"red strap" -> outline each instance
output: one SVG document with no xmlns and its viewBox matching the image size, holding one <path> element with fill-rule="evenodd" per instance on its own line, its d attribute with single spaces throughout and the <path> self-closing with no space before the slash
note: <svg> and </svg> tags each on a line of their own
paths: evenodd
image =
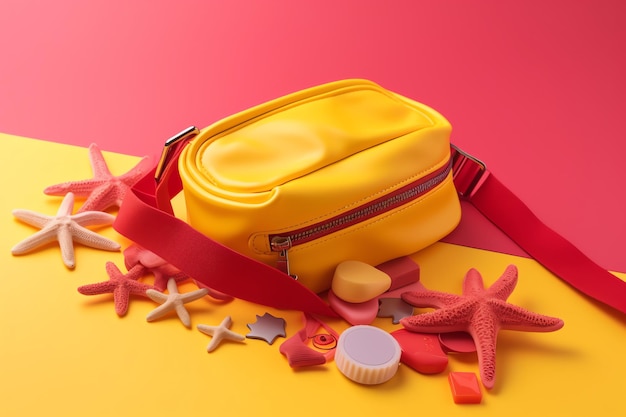
<svg viewBox="0 0 626 417">
<path fill-rule="evenodd" d="M 182 187 L 177 167 L 177 159 L 184 146 L 179 146 L 165 170 L 157 188 L 153 172 L 141 180 L 126 197 L 113 226 L 119 233 L 156 254 L 207 286 L 241 299 L 281 309 L 288 309 L 335 317 L 336 313 L 317 295 L 287 275 L 273 268 L 244 256 L 206 237 L 172 214 L 170 198 L 180 192 Z M 484 171 L 484 164 L 453 147 L 455 183 L 463 196 L 530 255 L 555 274 L 583 293 L 626 314 L 626 283 L 597 265 L 570 243 L 539 220 L 526 205 L 492 175 Z M 477 186 L 476 178 L 481 178 L 481 185 Z"/>
<path fill-rule="evenodd" d="M 490 173 L 486 173 L 482 182 L 467 198 L 475 207 L 531 256 L 556 275 L 583 293 L 626 314 L 626 282 L 600 267 L 568 241 L 540 221 L 525 204 Z"/>
<path fill-rule="evenodd" d="M 126 196 L 113 225 L 118 232 L 132 241 L 156 254 L 193 278 L 209 287 L 237 298 L 275 308 L 300 311 L 332 317 L 337 317 L 336 313 L 316 294 L 289 276 L 267 265 L 240 254 L 205 236 L 183 221 L 168 213 L 171 209 L 169 197 L 177 194 L 182 188 L 176 162 L 182 146 L 162 175 L 158 188 L 154 179 L 154 170 L 143 178 Z M 157 201 L 161 204 L 161 208 L 157 208 Z"/>
</svg>

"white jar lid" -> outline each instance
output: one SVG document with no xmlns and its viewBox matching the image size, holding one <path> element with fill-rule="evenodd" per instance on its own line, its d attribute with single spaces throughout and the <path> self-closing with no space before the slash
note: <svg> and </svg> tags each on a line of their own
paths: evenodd
<svg viewBox="0 0 626 417">
<path fill-rule="evenodd" d="M 401 349 L 397 341 L 387 332 L 374 326 L 364 325 L 358 325 L 349 328 L 340 335 L 335 354 L 335 361 L 340 372 L 353 381 L 363 384 L 379 384 L 385 382 L 394 376 L 398 368 L 401 355 Z"/>
</svg>

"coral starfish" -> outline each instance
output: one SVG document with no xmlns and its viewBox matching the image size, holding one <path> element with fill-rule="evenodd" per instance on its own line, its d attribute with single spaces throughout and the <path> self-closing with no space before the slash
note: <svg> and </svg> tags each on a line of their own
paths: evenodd
<svg viewBox="0 0 626 417">
<path fill-rule="evenodd" d="M 211 352 L 217 348 L 221 342 L 225 340 L 238 341 L 244 341 L 245 337 L 231 330 L 232 320 L 230 316 L 226 316 L 220 324 L 219 326 L 211 326 L 202 324 L 197 325 L 198 330 L 205 334 L 213 337 L 207 347 L 207 351 Z"/>
<path fill-rule="evenodd" d="M 155 302 L 162 304 L 147 315 L 147 321 L 153 321 L 164 316 L 174 309 L 180 320 L 186 327 L 190 327 L 191 321 L 188 311 L 185 309 L 184 304 L 201 298 L 208 294 L 208 290 L 204 288 L 182 294 L 178 292 L 176 281 L 174 279 L 170 279 L 167 284 L 168 294 L 165 294 L 154 289 L 147 290 L 146 295 Z"/>
<path fill-rule="evenodd" d="M 129 307 L 130 295 L 137 295 L 146 296 L 146 291 L 155 287 L 138 281 L 143 274 L 143 267 L 139 265 L 130 269 L 127 274 L 122 274 L 121 272 L 113 262 L 106 262 L 106 271 L 110 278 L 108 281 L 85 285 L 78 288 L 78 292 L 85 295 L 96 295 L 109 293 L 113 294 L 116 313 L 120 316 L 125 315 Z"/>
<path fill-rule="evenodd" d="M 120 176 L 113 176 L 110 171 L 100 150 L 96 144 L 91 144 L 89 148 L 89 155 L 93 173 L 94 175 L 92 179 L 72 181 L 50 186 L 44 189 L 44 193 L 50 195 L 64 195 L 69 192 L 73 192 L 76 196 L 88 198 L 83 205 L 78 211 L 103 211 L 111 207 L 119 207 L 122 203 L 124 197 L 127 191 L 143 176 L 150 170 L 152 164 L 149 157 L 145 157 L 134 167 L 126 173 Z"/>
<path fill-rule="evenodd" d="M 95 211 L 87 211 L 72 215 L 74 203 L 74 197 L 73 193 L 68 193 L 64 198 L 55 216 L 50 216 L 27 210 L 18 209 L 13 211 L 13 216 L 28 224 L 42 229 L 16 245 L 12 249 L 12 254 L 17 255 L 24 254 L 55 240 L 59 242 L 63 262 L 69 268 L 75 268 L 74 241 L 94 248 L 113 251 L 120 250 L 120 245 L 116 242 L 104 237 L 84 227 L 92 225 L 111 225 L 115 218 L 111 214 Z"/>
<path fill-rule="evenodd" d="M 534 313 L 506 302 L 517 283 L 518 271 L 514 265 L 509 265 L 503 275 L 489 288 L 485 290 L 481 274 L 475 268 L 468 271 L 464 280 L 462 296 L 423 289 L 402 294 L 402 299 L 415 307 L 433 307 L 439 310 L 404 318 L 399 322 L 408 330 L 416 332 L 436 333 L 460 331 L 467 331 L 472 337 L 477 348 L 481 379 L 484 386 L 489 389 L 494 386 L 495 380 L 496 341 L 499 330 L 510 330 L 544 332 L 559 330 L 565 323 L 560 319 Z"/>
</svg>

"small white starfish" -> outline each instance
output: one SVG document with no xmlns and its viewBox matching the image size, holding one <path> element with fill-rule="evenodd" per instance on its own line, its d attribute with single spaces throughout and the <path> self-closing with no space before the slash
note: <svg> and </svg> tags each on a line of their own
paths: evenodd
<svg viewBox="0 0 626 417">
<path fill-rule="evenodd" d="M 148 289 L 145 294 L 151 299 L 161 305 L 149 313 L 146 318 L 148 322 L 161 318 L 173 310 L 175 310 L 180 320 L 186 327 L 190 327 L 191 322 L 189 312 L 185 309 L 184 304 L 201 298 L 208 294 L 208 290 L 204 288 L 182 294 L 178 292 L 177 284 L 175 279 L 171 278 L 167 282 L 168 295 L 153 289 Z"/>
<path fill-rule="evenodd" d="M 111 225 L 116 217 L 108 213 L 93 211 L 86 211 L 73 215 L 74 193 L 67 193 L 62 202 L 55 216 L 49 216 L 28 210 L 20 209 L 13 210 L 13 215 L 20 220 L 30 225 L 42 229 L 33 235 L 22 241 L 12 248 L 12 255 L 19 255 L 24 254 L 55 240 L 59 243 L 64 264 L 69 268 L 75 268 L 75 256 L 73 242 L 77 242 L 93 248 L 114 251 L 120 250 L 120 245 L 116 242 L 104 237 L 84 227 L 92 225 Z"/>
<path fill-rule="evenodd" d="M 245 340 L 245 336 L 239 334 L 229 329 L 232 323 L 231 316 L 227 316 L 220 324 L 219 326 L 211 326 L 203 324 L 197 325 L 198 330 L 205 334 L 213 337 L 207 347 L 207 351 L 211 352 L 216 349 L 221 342 L 225 340 L 228 340 L 240 342 Z"/>
</svg>

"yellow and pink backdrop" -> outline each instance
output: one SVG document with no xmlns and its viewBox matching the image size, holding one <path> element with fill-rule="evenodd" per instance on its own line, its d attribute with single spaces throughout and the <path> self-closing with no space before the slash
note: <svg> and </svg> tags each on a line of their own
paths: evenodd
<svg viewBox="0 0 626 417">
<path fill-rule="evenodd" d="M 187 330 L 174 319 L 146 325 L 144 315 L 154 306 L 144 301 L 132 306 L 128 316 L 119 320 L 106 296 L 95 302 L 76 293 L 77 285 L 105 280 L 104 261 L 120 261 L 122 256 L 78 248 L 76 271 L 65 270 L 54 246 L 25 257 L 11 257 L 9 248 L 34 230 L 14 220 L 10 210 L 22 207 L 54 215 L 59 200 L 40 193 L 46 185 L 91 176 L 85 147 L 97 142 L 116 174 L 130 168 L 140 155 L 158 156 L 164 139 L 190 125 L 203 127 L 225 116 L 295 90 L 344 78 L 366 78 L 437 109 L 453 123 L 452 142 L 477 156 L 542 219 L 604 267 L 623 277 L 626 272 L 626 174 L 623 167 L 624 143 L 623 116 L 626 105 L 626 3 L 619 1 L 398 0 L 244 1 L 3 0 L 0 4 L 0 164 L 4 193 L 1 204 L 2 275 L 0 407 L 4 416 L 40 411 L 66 415 L 163 414 L 178 409 L 190 415 L 237 410 L 252 414 L 360 412 L 368 416 L 388 411 L 453 415 L 464 413 L 572 415 L 581 410 L 609 415 L 623 413 L 625 319 L 586 300 L 539 266 L 477 213 L 466 206 L 461 226 L 443 242 L 415 256 L 426 274 L 444 275 L 440 289 L 458 293 L 464 270 L 480 264 L 489 284 L 512 262 L 520 266 L 520 287 L 512 301 L 538 311 L 564 318 L 567 326 L 555 335 L 505 335 L 501 348 L 501 388 L 486 393 L 482 405 L 472 408 L 453 406 L 442 378 L 428 379 L 404 369 L 398 380 L 381 388 L 363 388 L 341 378 L 333 367 L 321 372 L 292 372 L 274 346 L 228 345 L 208 355 L 202 345 L 210 339 Z M 267 310 L 241 303 L 218 307 L 207 302 L 196 310 L 201 320 L 218 324 L 225 314 L 232 314 L 237 332 Z M 449 365 L 455 370 L 476 370 L 472 358 L 461 357 Z M 298 314 L 286 312 L 292 334 L 298 329 Z"/>
</svg>

